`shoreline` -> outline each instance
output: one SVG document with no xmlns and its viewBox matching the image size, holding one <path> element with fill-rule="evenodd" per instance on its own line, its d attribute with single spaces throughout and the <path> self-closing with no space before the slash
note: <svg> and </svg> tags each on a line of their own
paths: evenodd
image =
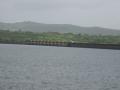
<svg viewBox="0 0 120 90">
<path fill-rule="evenodd" d="M 0 44 L 11 44 L 26 45 L 35 45 L 40 46 L 38 45 L 45 46 L 50 46 L 65 47 L 69 47 L 84 48 L 89 48 L 104 49 L 109 49 L 120 50 L 120 45 L 118 44 L 103 44 L 89 43 L 84 43 L 72 42 L 68 42 L 54 41 L 44 41 L 33 40 L 29 41 L 21 42 L 17 42 L 13 41 L 15 42 L 11 41 L 8 42 L 4 41 L 5 42 L 0 42 Z"/>
</svg>

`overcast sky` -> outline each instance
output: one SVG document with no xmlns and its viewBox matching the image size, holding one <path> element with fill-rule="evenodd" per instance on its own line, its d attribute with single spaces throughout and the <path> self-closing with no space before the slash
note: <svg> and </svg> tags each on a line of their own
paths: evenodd
<svg viewBox="0 0 120 90">
<path fill-rule="evenodd" d="M 64 24 L 71 24 L 83 26 L 98 26 L 112 28 L 120 29 L 120 0 L 0 0 L 0 22 L 11 22 L 30 21 L 34 21 L 43 23 L 47 23 Z"/>
</svg>

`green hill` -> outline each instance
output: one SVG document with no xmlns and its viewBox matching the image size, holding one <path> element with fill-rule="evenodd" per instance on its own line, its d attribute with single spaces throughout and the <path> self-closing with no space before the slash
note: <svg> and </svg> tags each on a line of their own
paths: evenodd
<svg viewBox="0 0 120 90">
<path fill-rule="evenodd" d="M 84 33 L 92 35 L 96 34 L 95 35 L 101 34 L 102 35 L 120 35 L 120 30 L 109 29 L 105 28 L 95 27 L 82 27 L 69 24 L 47 24 L 32 22 L 30 22 L 26 21 L 28 22 L 24 22 L 10 23 L 4 23 L 0 22 L 0 30 L 8 30 L 17 31 L 19 30 L 24 31 L 39 32 L 53 32 L 68 33 L 80 33 L 84 34 Z"/>
</svg>

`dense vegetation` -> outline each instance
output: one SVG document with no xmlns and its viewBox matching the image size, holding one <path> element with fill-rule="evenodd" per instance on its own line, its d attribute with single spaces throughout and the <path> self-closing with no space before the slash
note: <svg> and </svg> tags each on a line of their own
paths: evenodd
<svg viewBox="0 0 120 90">
<path fill-rule="evenodd" d="M 105 44 L 120 44 L 120 35 L 113 36 L 111 35 L 95 35 L 81 34 L 65 33 L 49 32 L 45 33 L 47 32 L 41 33 L 26 32 L 18 31 L 12 31 L 4 30 L 0 30 L 0 40 L 1 42 L 6 41 L 12 41 L 23 42 L 27 40 L 43 40 L 58 41 L 62 41 L 69 42 L 74 41 L 76 42 L 87 43 L 85 42 L 90 43 L 96 43 L 100 44 L 98 43 L 102 44 L 100 43 Z"/>
</svg>

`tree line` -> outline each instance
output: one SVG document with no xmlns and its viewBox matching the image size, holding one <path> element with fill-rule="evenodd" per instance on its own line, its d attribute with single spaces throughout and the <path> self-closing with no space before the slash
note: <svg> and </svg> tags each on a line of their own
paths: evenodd
<svg viewBox="0 0 120 90">
<path fill-rule="evenodd" d="M 19 31 L 21 30 L 17 31 L 1 30 L 0 31 L 0 42 L 14 41 L 19 42 L 25 42 L 27 40 L 42 40 L 57 41 L 72 42 L 88 43 L 104 44 L 120 44 L 120 35 L 92 35 L 84 34 L 78 33 L 80 34 L 66 33 L 50 32 L 44 32 L 38 33 L 30 32 L 26 31 L 28 32 Z"/>
</svg>

